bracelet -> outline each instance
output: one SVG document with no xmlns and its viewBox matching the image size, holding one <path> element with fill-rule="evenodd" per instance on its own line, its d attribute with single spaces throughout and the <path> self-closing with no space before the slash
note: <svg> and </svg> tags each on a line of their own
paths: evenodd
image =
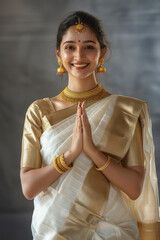
<svg viewBox="0 0 160 240">
<path fill-rule="evenodd" d="M 63 167 L 68 170 L 72 168 L 73 166 L 72 162 L 69 166 L 68 166 L 65 161 L 64 159 L 64 155 L 63 153 L 60 157 L 60 162 Z"/>
<path fill-rule="evenodd" d="M 108 156 L 108 160 L 106 161 L 105 165 L 100 168 L 96 168 L 96 170 L 101 171 L 102 171 L 108 167 L 111 161 L 111 160 L 110 156 Z"/>
<path fill-rule="evenodd" d="M 65 163 L 64 158 L 64 154 L 59 155 L 61 156 L 56 157 L 53 161 L 54 166 L 57 171 L 62 174 L 63 173 L 72 168 L 73 164 L 71 163 L 69 166 Z"/>
<path fill-rule="evenodd" d="M 62 173 L 66 172 L 64 170 L 59 167 L 58 162 L 58 157 L 53 160 L 53 164 L 55 168 L 58 172 L 62 174 Z"/>
<path fill-rule="evenodd" d="M 60 160 L 60 156 L 58 156 L 57 159 L 57 164 L 60 169 L 64 172 L 68 171 L 67 170 L 67 169 L 63 167 Z"/>
</svg>

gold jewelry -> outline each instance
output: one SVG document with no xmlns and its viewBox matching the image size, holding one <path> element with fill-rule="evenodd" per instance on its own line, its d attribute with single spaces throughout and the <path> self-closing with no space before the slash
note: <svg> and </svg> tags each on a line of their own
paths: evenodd
<svg viewBox="0 0 160 240">
<path fill-rule="evenodd" d="M 106 73 L 106 68 L 103 66 L 102 65 L 104 62 L 104 58 L 100 58 L 99 61 L 100 66 L 98 67 L 96 73 Z"/>
<path fill-rule="evenodd" d="M 82 102 L 85 101 L 86 103 L 89 102 L 102 99 L 104 96 L 106 92 L 106 91 L 101 85 L 97 84 L 98 85 L 94 88 L 88 91 L 84 92 L 75 92 L 71 90 L 67 87 L 60 93 L 60 97 L 65 101 L 70 102 L 74 104 L 78 104 L 78 102 Z"/>
<path fill-rule="evenodd" d="M 102 171 L 108 167 L 111 161 L 111 160 L 110 156 L 108 156 L 108 160 L 106 161 L 105 165 L 100 168 L 96 168 L 96 170 L 101 171 Z"/>
<path fill-rule="evenodd" d="M 65 169 L 69 170 L 70 169 L 73 167 L 73 164 L 70 164 L 69 166 L 65 163 L 64 159 L 64 155 L 63 153 L 60 157 L 60 162 L 61 164 L 64 168 Z"/>
<path fill-rule="evenodd" d="M 53 162 L 55 168 L 58 172 L 62 174 L 62 173 L 66 172 L 65 171 L 61 169 L 58 165 L 58 160 L 57 162 L 58 158 L 58 157 L 54 159 Z"/>
<path fill-rule="evenodd" d="M 64 160 L 64 154 L 59 155 L 61 156 L 56 157 L 53 161 L 54 166 L 56 170 L 60 173 L 63 173 L 72 168 L 73 164 L 70 164 L 70 166 L 67 165 Z"/>
<path fill-rule="evenodd" d="M 57 164 L 60 169 L 64 172 L 68 171 L 67 170 L 67 169 L 62 166 L 64 165 L 62 165 L 60 160 L 60 156 L 58 157 L 57 158 Z"/>
<path fill-rule="evenodd" d="M 65 67 L 64 69 L 63 64 L 61 60 L 58 60 L 58 64 L 61 66 L 57 69 L 57 74 L 65 74 L 66 72 Z"/>
<path fill-rule="evenodd" d="M 78 18 L 78 24 L 77 22 L 75 23 L 76 27 L 74 28 L 76 28 L 75 32 L 79 33 L 78 34 L 82 33 L 85 29 L 85 28 L 83 24 L 80 20 L 80 18 Z"/>
</svg>

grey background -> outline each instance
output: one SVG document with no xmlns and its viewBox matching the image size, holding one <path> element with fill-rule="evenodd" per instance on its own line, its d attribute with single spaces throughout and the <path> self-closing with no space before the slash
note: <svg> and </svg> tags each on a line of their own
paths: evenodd
<svg viewBox="0 0 160 240">
<path fill-rule="evenodd" d="M 0 240 L 28 240 L 32 239 L 30 229 L 31 216 L 33 205 L 32 201 L 28 201 L 23 197 L 20 184 L 19 171 L 21 148 L 21 141 L 24 117 L 27 108 L 34 100 L 45 97 L 51 97 L 57 94 L 63 89 L 67 82 L 67 77 L 61 78 L 56 76 L 57 62 L 54 54 L 56 33 L 59 22 L 71 11 L 76 10 L 83 10 L 89 12 L 102 20 L 106 32 L 109 40 L 112 44 L 112 57 L 110 61 L 104 65 L 107 67 L 107 74 L 100 79 L 102 85 L 113 93 L 127 95 L 142 99 L 149 103 L 151 117 L 153 124 L 153 133 L 156 150 L 156 162 L 158 178 L 160 179 L 160 150 L 159 146 L 160 138 L 160 107 L 159 109 L 160 98 L 160 1 L 146 0 L 77 0 L 60 0 L 56 1 L 52 0 L 21 0 L 2 0 L 0 3 L 0 125 L 1 129 L 0 138 L 0 151 L 1 157 L 0 180 Z"/>
</svg>

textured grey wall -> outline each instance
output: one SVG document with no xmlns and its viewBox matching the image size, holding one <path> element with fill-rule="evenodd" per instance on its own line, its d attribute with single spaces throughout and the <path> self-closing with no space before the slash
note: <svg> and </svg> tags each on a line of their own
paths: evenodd
<svg viewBox="0 0 160 240">
<path fill-rule="evenodd" d="M 158 177 L 160 180 L 160 150 L 159 146 L 160 138 L 160 110 L 159 106 L 160 100 L 160 33 L 160 2 L 151 0 L 87 0 L 62 0 L 57 1 L 51 0 L 24 0 L 20 1 L 16 0 L 6 0 L 1 2 L 0 13 L 0 105 L 1 112 L 0 117 L 1 132 L 0 136 L 1 156 L 0 181 L 0 240 L 7 240 L 11 239 L 20 240 L 31 240 L 30 225 L 32 206 L 32 202 L 28 201 L 22 196 L 19 177 L 19 166 L 21 147 L 21 138 L 25 111 L 30 103 L 39 98 L 55 96 L 64 87 L 67 80 L 66 76 L 63 80 L 56 76 L 57 63 L 54 53 L 56 32 L 58 24 L 67 13 L 74 10 L 83 10 L 88 11 L 102 20 L 104 27 L 109 39 L 112 43 L 113 53 L 110 62 L 106 63 L 107 69 L 107 74 L 100 83 L 113 93 L 127 95 L 139 98 L 145 100 L 149 103 L 153 126 L 153 132 L 156 149 L 156 161 Z"/>
</svg>

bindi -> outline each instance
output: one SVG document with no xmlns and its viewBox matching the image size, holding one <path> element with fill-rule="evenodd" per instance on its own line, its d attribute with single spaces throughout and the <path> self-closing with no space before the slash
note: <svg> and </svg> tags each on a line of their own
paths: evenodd
<svg viewBox="0 0 160 240">
<path fill-rule="evenodd" d="M 81 40 L 78 40 L 78 42 L 81 42 Z"/>
</svg>

